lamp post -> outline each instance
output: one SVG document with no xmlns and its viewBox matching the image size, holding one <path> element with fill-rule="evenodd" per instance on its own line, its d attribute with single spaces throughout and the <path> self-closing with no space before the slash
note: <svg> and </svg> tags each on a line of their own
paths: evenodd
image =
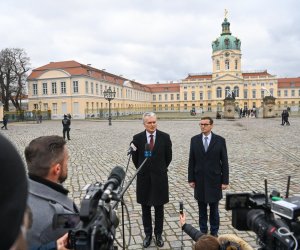
<svg viewBox="0 0 300 250">
<path fill-rule="evenodd" d="M 108 116 L 109 125 L 112 125 L 111 120 L 111 106 L 110 102 L 115 98 L 116 92 L 111 90 L 110 86 L 106 91 L 103 92 L 104 96 L 105 99 L 108 100 L 109 104 L 109 118 Z"/>
</svg>

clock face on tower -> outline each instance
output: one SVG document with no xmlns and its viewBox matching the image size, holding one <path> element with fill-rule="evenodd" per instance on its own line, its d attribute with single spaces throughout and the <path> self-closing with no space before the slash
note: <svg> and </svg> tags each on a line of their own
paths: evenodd
<svg viewBox="0 0 300 250">
<path fill-rule="evenodd" d="M 227 57 L 231 54 L 228 52 L 226 52 L 225 55 Z"/>
</svg>

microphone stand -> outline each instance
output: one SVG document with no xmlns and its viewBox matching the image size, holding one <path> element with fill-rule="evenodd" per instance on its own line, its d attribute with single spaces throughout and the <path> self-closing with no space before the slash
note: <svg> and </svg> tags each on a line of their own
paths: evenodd
<svg viewBox="0 0 300 250">
<path fill-rule="evenodd" d="M 137 175 L 143 167 L 147 161 L 148 161 L 149 157 L 146 157 L 133 176 L 129 181 L 128 183 L 122 191 L 118 196 L 119 197 L 118 201 L 114 202 L 112 205 L 112 209 L 114 209 L 118 204 L 120 200 L 121 202 L 122 221 L 122 225 L 123 243 L 123 249 L 125 249 L 125 234 L 124 217 L 124 202 L 123 197 L 125 193 Z M 128 160 L 127 169 L 126 167 L 126 172 L 129 165 L 129 161 Z M 123 188 L 124 181 L 123 179 L 122 186 Z M 130 161 L 131 155 L 131 153 L 129 159 Z"/>
<path fill-rule="evenodd" d="M 120 198 L 121 203 L 121 207 L 122 221 L 122 227 L 123 243 L 123 249 L 125 250 L 125 235 L 124 231 L 125 233 L 124 217 L 124 204 L 125 206 L 123 199 L 123 197 Z M 125 176 L 122 182 L 120 188 L 121 186 L 120 190 L 124 189 L 123 188 L 124 183 L 125 179 L 125 178 L 127 174 L 128 169 L 132 154 L 132 151 L 131 153 L 130 151 L 129 156 L 125 172 Z M 116 205 L 117 207 L 117 202 Z"/>
</svg>

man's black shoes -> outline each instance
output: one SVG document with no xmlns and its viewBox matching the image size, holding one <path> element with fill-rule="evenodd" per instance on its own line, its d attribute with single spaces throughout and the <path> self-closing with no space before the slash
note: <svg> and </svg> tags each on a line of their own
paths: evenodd
<svg viewBox="0 0 300 250">
<path fill-rule="evenodd" d="M 163 247 L 164 243 L 164 242 L 161 235 L 157 235 L 155 236 L 156 244 L 158 247 Z"/>
<path fill-rule="evenodd" d="M 146 248 L 150 246 L 152 238 L 153 237 L 149 235 L 147 236 L 146 236 L 143 242 L 143 247 Z"/>
</svg>

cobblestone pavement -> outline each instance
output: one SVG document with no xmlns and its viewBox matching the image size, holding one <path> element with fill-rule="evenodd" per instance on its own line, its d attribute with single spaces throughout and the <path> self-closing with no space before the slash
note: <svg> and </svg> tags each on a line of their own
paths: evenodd
<svg viewBox="0 0 300 250">
<path fill-rule="evenodd" d="M 268 178 L 269 192 L 275 188 L 284 194 L 286 190 L 287 176 L 291 175 L 290 195 L 300 195 L 300 136 L 299 132 L 300 124 L 300 117 L 293 117 L 291 121 L 291 126 L 281 126 L 280 118 L 268 119 L 250 119 L 246 118 L 233 120 L 215 120 L 213 131 L 226 138 L 230 167 L 230 187 L 227 192 L 253 191 L 264 192 L 264 178 Z M 79 206 L 85 192 L 81 189 L 87 184 L 95 183 L 96 181 L 105 182 L 112 168 L 118 165 L 125 168 L 129 159 L 126 155 L 128 147 L 133 135 L 143 130 L 143 126 L 140 120 L 130 121 L 112 121 L 112 126 L 108 126 L 108 121 L 76 121 L 72 121 L 71 141 L 66 142 L 70 153 L 69 176 L 65 184 L 70 191 L 70 195 Z M 169 168 L 170 201 L 165 207 L 164 235 L 165 243 L 163 249 L 181 249 L 181 230 L 179 226 L 178 204 L 181 199 L 184 203 L 184 209 L 187 215 L 187 222 L 197 227 L 198 215 L 198 208 L 193 196 L 193 191 L 187 184 L 187 167 L 190 138 L 200 132 L 199 121 L 195 120 L 159 120 L 158 128 L 170 134 L 173 144 L 173 160 Z M 46 121 L 41 124 L 29 123 L 14 123 L 8 124 L 8 130 L 1 130 L 1 132 L 13 141 L 22 155 L 25 147 L 32 139 L 43 135 L 62 134 L 62 126 L 60 121 Z M 128 249 L 142 249 L 143 231 L 140 205 L 136 203 L 135 190 L 135 180 L 125 194 L 124 199 L 130 215 L 130 223 L 126 214 L 124 223 L 126 243 L 128 241 L 130 231 L 132 236 Z M 224 210 L 225 198 L 220 203 L 221 221 L 220 234 L 229 233 L 236 233 L 256 248 L 255 235 L 253 232 L 238 231 L 231 226 L 231 212 Z M 130 162 L 126 177 L 125 184 L 131 179 L 135 172 L 132 162 Z M 184 249 L 191 249 L 192 242 L 187 236 L 183 235 Z M 118 241 L 122 244 L 122 226 L 120 222 L 117 232 Z M 157 249 L 153 241 L 148 249 Z M 118 213 L 121 222 L 121 210 L 119 205 Z"/>
</svg>

